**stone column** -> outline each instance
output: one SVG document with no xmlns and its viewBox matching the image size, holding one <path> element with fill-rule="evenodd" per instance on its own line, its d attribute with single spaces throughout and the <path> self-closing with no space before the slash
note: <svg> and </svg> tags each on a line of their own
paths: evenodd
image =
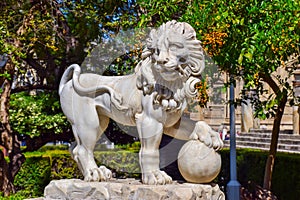
<svg viewBox="0 0 300 200">
<path fill-rule="evenodd" d="M 300 67 L 296 67 L 298 68 L 294 71 L 294 77 L 295 81 L 294 79 L 293 83 L 294 97 L 296 98 L 300 98 Z M 299 114 L 300 110 L 299 106 L 294 106 L 293 109 L 293 134 L 299 135 L 300 133 L 299 126 L 300 128 Z M 294 101 L 298 103 L 300 102 Z"/>
<path fill-rule="evenodd" d="M 299 110 L 300 112 L 299 106 L 293 106 L 293 134 L 295 135 L 299 135 L 299 121 L 300 123 L 299 118 Z"/>
<path fill-rule="evenodd" d="M 252 106 L 250 100 L 251 99 L 244 100 L 244 103 L 241 104 L 241 132 L 243 132 L 248 133 L 251 128 L 253 128 L 253 124 L 254 120 Z"/>
</svg>

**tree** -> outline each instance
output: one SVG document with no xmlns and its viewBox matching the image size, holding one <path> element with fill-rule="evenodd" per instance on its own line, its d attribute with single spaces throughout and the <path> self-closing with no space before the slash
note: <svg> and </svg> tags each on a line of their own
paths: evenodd
<svg viewBox="0 0 300 200">
<path fill-rule="evenodd" d="M 205 1 L 195 0 L 186 2 L 178 1 L 171 1 L 167 4 L 161 0 L 153 1 L 141 1 L 142 14 L 140 24 L 147 23 L 151 25 L 158 24 L 170 19 L 176 19 L 190 23 L 196 30 L 204 48 L 224 72 L 234 75 L 236 77 L 242 77 L 244 81 L 244 88 L 241 97 L 244 99 L 249 98 L 246 93 L 250 91 L 255 91 L 256 95 L 250 99 L 255 108 L 255 115 L 263 119 L 273 117 L 274 121 L 273 126 L 270 150 L 266 166 L 264 182 L 264 188 L 271 189 L 271 180 L 276 154 L 280 124 L 283 115 L 284 109 L 289 99 L 291 104 L 295 102 L 293 98 L 293 91 L 291 85 L 287 82 L 292 76 L 299 59 L 300 54 L 299 50 L 300 20 L 299 1 L 286 0 L 262 1 L 251 0 L 241 1 L 229 1 L 221 0 Z M 273 93 L 268 93 L 264 86 L 266 84 L 272 89 Z M 275 73 L 280 70 L 286 73 Z"/>
<path fill-rule="evenodd" d="M 56 106 L 54 113 L 43 104 L 44 102 L 53 103 L 57 102 L 57 96 L 55 101 L 51 101 L 49 96 L 47 102 L 42 94 L 35 97 L 29 96 L 26 93 L 16 94 L 13 98 L 14 103 L 18 102 L 18 98 L 22 100 L 17 104 L 12 105 L 15 110 L 11 110 L 12 115 L 9 119 L 10 98 L 12 92 L 29 91 L 35 89 L 40 89 L 44 91 L 57 91 L 60 78 L 65 68 L 72 63 L 82 63 L 94 41 L 101 41 L 101 38 L 109 35 L 110 31 L 117 31 L 121 25 L 126 26 L 135 23 L 132 6 L 134 1 L 88 1 L 61 1 L 33 0 L 29 1 L 21 0 L 0 1 L 0 15 L 1 19 L 0 24 L 0 55 L 7 55 L 8 61 L 6 65 L 0 70 L 0 83 L 3 87 L 1 93 L 1 127 L 0 131 L 1 137 L 0 143 L 8 152 L 9 161 L 7 162 L 1 150 L 0 153 L 1 163 L 0 161 L 1 180 L 0 189 L 4 195 L 8 195 L 14 191 L 13 180 L 21 165 L 24 161 L 24 157 L 20 149 L 20 143 L 18 140 L 21 134 L 27 141 L 27 150 L 36 150 L 47 142 L 61 138 L 66 138 L 70 137 L 70 131 L 67 129 L 60 129 L 56 126 L 52 127 L 54 120 L 43 129 L 37 127 L 38 123 L 50 122 L 46 121 L 33 120 L 27 116 L 19 117 L 24 110 L 20 111 L 18 108 L 30 105 L 35 107 L 41 98 L 40 108 L 33 109 L 29 115 L 45 116 L 44 114 L 51 116 L 56 116 L 56 123 L 64 126 L 62 115 L 56 115 L 59 109 Z M 28 70 L 34 71 L 34 82 L 19 81 L 19 77 L 25 77 Z M 24 129 L 20 129 L 23 122 L 27 125 Z M 12 129 L 9 120 L 12 120 L 13 127 Z M 12 88 L 12 82 L 16 85 Z M 27 124 L 31 122 L 31 127 Z"/>
<path fill-rule="evenodd" d="M 26 84 L 25 87 L 19 85 L 17 89 L 22 90 L 33 88 L 54 88 L 57 81 L 57 68 L 58 60 L 64 52 L 64 48 L 57 49 L 57 46 L 67 46 L 68 41 L 63 36 L 64 29 L 66 24 L 61 17 L 62 15 L 57 6 L 57 3 L 53 1 L 3 1 L 0 3 L 1 11 L 1 17 L 0 28 L 1 32 L 0 45 L 0 55 L 7 55 L 8 61 L 1 71 L 1 78 L 0 83 L 3 87 L 1 94 L 1 122 L 2 128 L 1 133 L 1 144 L 7 150 L 8 154 L 9 162 L 5 160 L 2 150 L 0 154 L 2 159 L 0 168 L 2 169 L 1 180 L 1 190 L 5 196 L 15 191 L 13 184 L 14 178 L 20 167 L 25 160 L 20 148 L 19 135 L 11 127 L 9 119 L 9 111 L 11 91 L 14 89 L 12 83 L 16 83 L 18 77 L 22 75 L 30 67 L 36 70 L 36 76 L 39 80 L 35 80 L 35 85 Z M 44 84 L 47 76 L 48 85 Z M 52 28 L 58 27 L 58 23 L 61 28 Z"/>
<path fill-rule="evenodd" d="M 251 98 L 252 102 L 255 107 L 256 116 L 263 118 L 274 117 L 271 144 L 268 159 L 266 165 L 264 183 L 264 188 L 271 189 L 271 180 L 276 154 L 280 124 L 284 110 L 289 98 L 293 98 L 293 91 L 291 86 L 287 81 L 292 75 L 299 60 L 300 20 L 299 1 L 287 1 L 283 0 L 267 1 L 257 1 L 253 0 L 241 1 L 231 1 L 215 0 L 213 1 L 191 1 L 187 10 L 181 20 L 189 22 L 195 26 L 199 34 L 205 48 L 221 68 L 225 71 L 237 77 L 242 77 L 244 81 L 244 89 L 242 95 L 246 98 L 246 91 L 254 90 L 258 98 Z M 264 87 L 265 82 L 273 91 L 271 94 L 266 91 Z M 286 71 L 285 76 L 281 74 L 275 74 L 278 69 Z M 266 95 L 267 99 L 259 98 Z M 293 104 L 293 100 L 289 103 Z"/>
</svg>

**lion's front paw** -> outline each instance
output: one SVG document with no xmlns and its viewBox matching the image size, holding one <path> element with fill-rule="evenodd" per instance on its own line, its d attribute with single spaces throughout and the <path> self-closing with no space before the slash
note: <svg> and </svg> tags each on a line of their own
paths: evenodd
<svg viewBox="0 0 300 200">
<path fill-rule="evenodd" d="M 101 166 L 98 168 L 89 169 L 87 173 L 84 177 L 84 180 L 89 182 L 94 181 L 105 181 L 109 180 L 112 176 L 112 172 L 104 166 Z"/>
<path fill-rule="evenodd" d="M 213 147 L 215 150 L 219 150 L 223 148 L 224 144 L 222 140 L 221 139 L 221 138 L 218 133 L 212 130 L 211 135 L 213 146 Z"/>
<path fill-rule="evenodd" d="M 197 140 L 197 139 L 199 140 L 209 147 L 214 149 L 217 150 L 221 149 L 223 146 L 223 142 L 220 137 L 218 133 L 211 129 L 211 127 L 207 124 L 204 122 L 200 121 L 196 123 L 194 130 L 190 137 L 190 139 Z"/>
<path fill-rule="evenodd" d="M 198 140 L 202 142 L 209 147 L 213 147 L 213 142 L 212 138 L 210 134 L 210 127 L 208 127 L 208 125 L 198 122 L 196 125 L 194 130 L 190 136 L 190 138 L 188 139 L 194 140 Z"/>
<path fill-rule="evenodd" d="M 163 171 L 157 170 L 154 171 L 149 173 L 144 173 L 142 177 L 142 181 L 144 184 L 155 185 L 162 185 L 172 183 L 172 178 Z"/>
</svg>

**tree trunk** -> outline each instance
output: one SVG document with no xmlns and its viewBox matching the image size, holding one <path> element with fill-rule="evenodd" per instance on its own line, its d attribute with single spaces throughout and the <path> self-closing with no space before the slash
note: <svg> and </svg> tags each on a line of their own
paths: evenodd
<svg viewBox="0 0 300 200">
<path fill-rule="evenodd" d="M 8 119 L 8 108 L 10 92 L 10 86 L 11 86 L 8 80 L 4 80 L 2 87 L 3 90 L 1 95 L 0 104 L 1 129 L 1 144 L 9 154 L 11 153 L 13 148 L 12 131 L 11 131 Z M 5 159 L 3 153 L 1 152 L 0 170 L 1 172 L 0 176 L 1 180 L 1 188 L 0 188 L 4 195 L 8 195 L 12 192 L 14 192 L 14 189 L 12 175 L 9 169 L 9 165 Z"/>
<path fill-rule="evenodd" d="M 0 181 L 1 179 L 0 185 L 0 189 L 6 197 L 11 194 L 15 192 L 15 189 L 13 185 L 13 181 L 16 174 L 19 170 L 22 164 L 25 160 L 25 157 L 21 153 L 19 141 L 15 135 L 12 131 L 9 122 L 9 105 L 11 89 L 12 82 L 12 78 L 6 77 L 1 77 L 0 84 L 2 84 L 2 92 L 0 98 L 0 120 L 1 118 L 0 125 L 0 143 L 5 149 L 8 153 L 9 159 L 9 164 L 6 160 L 1 150 L 0 155 Z M 13 77 L 14 71 L 14 67 L 11 63 L 7 63 L 3 70 L 11 75 L 10 77 Z"/>
<path fill-rule="evenodd" d="M 272 175 L 273 173 L 274 165 L 277 149 L 278 140 L 279 136 L 281 120 L 284 113 L 285 106 L 287 101 L 287 92 L 285 89 L 282 93 L 282 98 L 278 106 L 278 109 L 275 115 L 275 120 L 274 118 L 272 133 L 271 143 L 269 153 L 266 164 L 265 168 L 264 183 L 263 187 L 266 189 L 271 190 Z"/>
<path fill-rule="evenodd" d="M 4 196 L 9 196 L 11 192 L 14 192 L 14 188 L 11 175 L 9 172 L 9 169 L 7 161 L 5 160 L 3 152 L 0 149 L 0 191 L 3 192 Z"/>
</svg>

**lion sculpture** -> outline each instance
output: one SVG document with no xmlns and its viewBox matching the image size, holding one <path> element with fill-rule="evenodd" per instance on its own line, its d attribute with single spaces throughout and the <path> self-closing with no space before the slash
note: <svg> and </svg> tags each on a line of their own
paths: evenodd
<svg viewBox="0 0 300 200">
<path fill-rule="evenodd" d="M 76 64 L 71 65 L 63 74 L 59 88 L 60 100 L 63 112 L 71 123 L 76 143 L 71 152 L 73 158 L 77 163 L 84 176 L 84 181 L 104 181 L 110 179 L 112 175 L 111 171 L 103 166 L 98 167 L 95 162 L 93 153 L 95 144 L 107 127 L 110 118 L 121 124 L 137 127 L 141 145 L 139 156 L 142 175 L 142 183 L 147 184 L 166 184 L 172 182 L 172 178 L 159 168 L 159 146 L 163 133 L 182 140 L 199 140 L 208 146 L 216 150 L 220 149 L 223 145 L 217 132 L 213 131 L 204 121 L 196 122 L 182 116 L 189 100 L 197 95 L 195 85 L 199 80 L 200 75 L 204 68 L 204 59 L 203 50 L 193 28 L 189 24 L 182 22 L 170 21 L 151 31 L 142 54 L 142 59 L 136 67 L 134 74 L 123 76 L 102 76 L 90 73 L 81 74 L 81 68 Z"/>
</svg>

